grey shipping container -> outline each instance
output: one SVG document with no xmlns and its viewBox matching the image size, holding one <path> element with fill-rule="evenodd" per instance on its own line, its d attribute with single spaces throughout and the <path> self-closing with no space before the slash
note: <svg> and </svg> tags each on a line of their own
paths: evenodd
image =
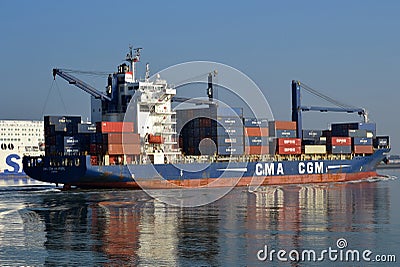
<svg viewBox="0 0 400 267">
<path fill-rule="evenodd" d="M 323 130 L 304 130 L 302 131 L 303 139 L 309 139 L 313 138 L 312 139 L 321 137 L 323 132 L 321 131 Z"/>
<path fill-rule="evenodd" d="M 83 124 L 79 123 L 78 126 L 78 133 L 96 133 L 96 124 Z"/>
<path fill-rule="evenodd" d="M 351 154 L 352 150 L 352 147 L 350 146 L 332 146 L 328 147 L 328 150 L 333 154 Z"/>
<path fill-rule="evenodd" d="M 353 137 L 362 138 L 367 137 L 367 130 L 363 129 L 353 130 L 354 129 L 349 129 L 348 132 L 348 137 Z"/>
</svg>

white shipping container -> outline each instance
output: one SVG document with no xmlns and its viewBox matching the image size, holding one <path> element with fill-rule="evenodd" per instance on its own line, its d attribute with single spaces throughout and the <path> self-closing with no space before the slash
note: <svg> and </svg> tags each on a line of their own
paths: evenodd
<svg viewBox="0 0 400 267">
<path fill-rule="evenodd" d="M 307 154 L 326 154 L 326 146 L 324 145 L 305 145 L 304 148 L 304 153 Z"/>
</svg>

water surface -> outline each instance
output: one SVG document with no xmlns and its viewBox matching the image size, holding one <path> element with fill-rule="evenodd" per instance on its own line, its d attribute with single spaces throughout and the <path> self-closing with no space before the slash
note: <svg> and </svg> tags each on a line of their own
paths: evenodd
<svg viewBox="0 0 400 267">
<path fill-rule="evenodd" d="M 50 185 L 33 184 L 7 185 L 0 186 L 0 266 L 202 266 L 387 266 L 393 263 L 331 261 L 325 256 L 324 261 L 291 261 L 285 262 L 278 260 L 276 255 L 261 262 L 256 255 L 267 246 L 269 252 L 273 250 L 295 251 L 314 250 L 319 257 L 321 251 L 330 247 L 338 250 L 338 238 L 348 244 L 342 250 L 344 254 L 348 250 L 371 250 L 372 255 L 396 255 L 400 261 L 400 187 L 398 179 L 383 179 L 385 180 L 354 183 L 320 185 L 260 187 L 256 192 L 249 192 L 244 188 L 237 188 L 218 201 L 202 207 L 184 208 L 169 206 L 151 198 L 145 192 L 128 190 L 82 190 L 62 191 Z M 385 174 L 399 176 L 400 170 L 381 170 Z"/>
</svg>

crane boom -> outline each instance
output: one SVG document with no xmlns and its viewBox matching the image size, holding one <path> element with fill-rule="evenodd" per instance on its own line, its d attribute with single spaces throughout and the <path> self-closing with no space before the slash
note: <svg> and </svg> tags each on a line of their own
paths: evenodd
<svg viewBox="0 0 400 267">
<path fill-rule="evenodd" d="M 292 121 L 295 121 L 297 124 L 297 137 L 302 139 L 302 112 L 305 111 L 335 112 L 358 113 L 358 115 L 363 116 L 364 122 L 368 122 L 368 117 L 367 113 L 365 109 L 356 107 L 352 107 L 345 105 L 340 105 L 340 107 L 329 107 L 307 106 L 302 106 L 301 103 L 301 93 L 300 95 L 301 83 L 298 81 L 294 81 L 293 79 L 292 84 Z M 326 99 L 332 100 L 331 98 L 324 96 L 320 93 L 317 95 L 322 96 Z M 337 104 L 339 102 L 333 101 Z"/>
<path fill-rule="evenodd" d="M 99 91 L 93 87 L 79 79 L 70 74 L 65 72 L 61 69 L 55 69 L 57 68 L 53 69 L 53 76 L 55 80 L 56 75 L 57 75 L 69 82 L 69 84 L 70 84 L 74 85 L 88 93 L 98 99 L 104 100 L 111 101 L 111 98 L 105 94 Z"/>
</svg>

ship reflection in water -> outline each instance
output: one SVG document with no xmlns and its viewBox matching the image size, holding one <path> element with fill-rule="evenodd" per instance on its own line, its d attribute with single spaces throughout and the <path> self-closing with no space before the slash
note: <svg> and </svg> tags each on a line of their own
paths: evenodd
<svg viewBox="0 0 400 267">
<path fill-rule="evenodd" d="M 168 206 L 149 197 L 142 191 L 81 191 L 59 192 L 55 190 L 44 191 L 35 195 L 21 194 L 17 197 L 23 207 L 17 208 L 22 218 L 23 231 L 14 221 L 1 217 L 2 230 L 7 228 L 10 233 L 14 230 L 20 234 L 6 236 L 3 231 L 0 237 L 0 251 L 9 251 L 7 255 L 1 255 L 0 265 L 9 264 L 104 266 L 179 266 L 260 265 L 268 263 L 257 261 L 257 252 L 266 245 L 270 248 L 292 250 L 314 249 L 318 251 L 336 246 L 337 238 L 345 238 L 351 248 L 368 249 L 376 252 L 389 251 L 395 254 L 400 230 L 390 220 L 390 184 L 399 187 L 397 181 L 343 184 L 273 187 L 261 187 L 257 192 L 249 192 L 241 188 L 235 189 L 217 202 L 197 208 L 183 208 Z M 30 246 L 35 246 L 34 255 L 26 256 L 10 249 L 10 245 L 5 244 L 24 245 L 28 251 Z M 307 266 L 307 263 L 291 264 L 295 266 Z M 270 265 L 280 265 L 277 261 Z"/>
</svg>

